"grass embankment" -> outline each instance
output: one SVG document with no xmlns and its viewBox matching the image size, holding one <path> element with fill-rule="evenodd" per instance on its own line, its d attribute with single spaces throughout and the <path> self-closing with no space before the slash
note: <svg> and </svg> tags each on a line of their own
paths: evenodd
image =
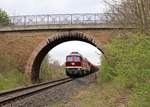
<svg viewBox="0 0 150 107">
<path fill-rule="evenodd" d="M 50 106 L 51 107 L 83 107 L 149 107 L 150 105 L 150 37 L 142 34 L 131 34 L 133 35 L 125 36 L 119 36 L 114 38 L 110 44 L 109 42 L 106 46 L 105 44 L 105 49 L 107 49 L 108 57 L 110 63 L 109 65 L 105 58 L 102 59 L 101 69 L 98 76 L 98 83 L 85 87 L 85 89 L 80 91 L 78 94 L 65 101 L 56 102 L 55 104 Z"/>
<path fill-rule="evenodd" d="M 18 87 L 29 84 L 28 80 L 23 72 L 23 71 L 20 70 L 14 59 L 13 59 L 8 56 L 4 55 L 0 55 L 0 91 L 12 89 Z M 52 68 L 48 62 L 48 58 L 46 57 L 43 62 L 41 66 L 40 77 L 41 82 L 43 81 L 50 80 L 59 79 L 64 77 L 65 76 L 64 71 L 64 67 L 60 67 L 60 68 L 56 70 L 52 69 Z"/>
<path fill-rule="evenodd" d="M 18 69 L 17 65 L 15 65 L 15 62 L 7 56 L 4 56 L 0 55 L 0 91 L 5 90 L 6 90 L 18 87 L 26 84 L 27 80 L 26 82 L 27 79 L 26 79 L 24 74 Z"/>
<path fill-rule="evenodd" d="M 105 47 L 108 51 L 109 55 L 108 54 L 111 64 L 111 66 L 107 64 L 105 60 L 102 61 L 102 70 L 100 76 L 103 84 L 109 81 L 112 81 L 112 83 L 123 88 L 125 88 L 131 91 L 131 93 L 128 99 L 127 107 L 149 107 L 150 105 L 150 36 L 148 36 L 141 34 L 133 34 L 131 35 L 122 37 L 118 37 L 114 38 L 112 42 L 106 45 Z"/>
</svg>

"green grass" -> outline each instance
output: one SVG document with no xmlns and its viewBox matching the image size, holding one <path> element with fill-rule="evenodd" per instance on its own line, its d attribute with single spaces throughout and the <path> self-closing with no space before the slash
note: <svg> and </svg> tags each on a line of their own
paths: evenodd
<svg viewBox="0 0 150 107">
<path fill-rule="evenodd" d="M 148 107 L 150 104 L 150 36 L 149 36 L 142 34 L 134 34 L 123 37 L 120 37 L 120 36 L 113 39 L 111 43 L 108 44 L 104 47 L 107 49 L 109 60 L 110 58 L 111 66 L 107 64 L 105 60 L 102 61 L 102 67 L 101 78 L 103 82 L 108 80 L 112 80 L 115 84 L 128 89 L 132 90 L 132 93 L 130 97 L 129 102 L 127 107 Z"/>
<path fill-rule="evenodd" d="M 0 91 L 5 90 L 11 89 L 14 88 L 27 84 L 27 83 L 26 79 L 27 80 L 24 74 L 18 69 L 17 65 L 15 65 L 15 61 L 14 61 L 7 56 L 4 56 L 0 55 Z"/>
<path fill-rule="evenodd" d="M 113 79 L 116 74 L 115 73 L 114 69 L 111 67 L 106 59 L 107 58 L 102 57 L 102 60 L 100 68 L 100 72 L 98 76 L 98 81 L 102 82 L 100 83 L 107 82 Z"/>
<path fill-rule="evenodd" d="M 10 58 L 9 56 L 3 55 L 0 54 L 0 91 L 7 90 L 18 87 L 25 85 L 27 85 L 29 81 L 28 82 L 27 76 L 23 73 L 24 72 L 20 70 L 14 59 Z M 43 62 L 41 66 L 40 77 L 41 81 L 43 81 L 55 79 L 59 79 L 64 77 L 65 76 L 64 71 L 64 67 L 62 67 L 56 71 L 54 71 L 51 67 L 48 62 L 48 58 L 46 57 Z"/>
<path fill-rule="evenodd" d="M 6 74 L 4 75 L 0 74 L 0 92 L 2 90 L 6 90 L 18 87 L 24 85 L 25 85 L 26 81 L 24 80 L 26 80 L 24 75 L 19 71 L 14 71 L 12 72 L 8 73 L 10 74 Z"/>
</svg>

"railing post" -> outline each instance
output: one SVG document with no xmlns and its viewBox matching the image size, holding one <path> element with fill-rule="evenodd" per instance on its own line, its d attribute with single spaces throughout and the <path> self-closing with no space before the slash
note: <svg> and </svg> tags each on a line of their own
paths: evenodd
<svg viewBox="0 0 150 107">
<path fill-rule="evenodd" d="M 85 19 L 85 15 L 83 15 L 83 19 L 82 23 L 85 24 L 85 22 L 83 21 L 85 21 L 84 17 Z"/>
<path fill-rule="evenodd" d="M 59 23 L 57 24 L 61 24 L 60 19 L 60 14 L 59 16 Z"/>
<path fill-rule="evenodd" d="M 39 16 L 35 16 L 36 19 L 35 24 L 37 24 L 37 17 Z"/>
<path fill-rule="evenodd" d="M 94 17 L 94 24 L 96 24 L 96 18 L 97 14 L 95 12 Z"/>
<path fill-rule="evenodd" d="M 73 24 L 72 19 L 72 14 L 70 15 L 71 17 L 71 24 Z"/>
<path fill-rule="evenodd" d="M 26 16 L 22 17 L 24 18 L 24 27 L 26 24 Z"/>
<path fill-rule="evenodd" d="M 14 26 L 15 24 L 15 17 L 9 17 L 10 23 L 11 24 Z"/>
<path fill-rule="evenodd" d="M 47 15 L 47 22 L 49 25 L 49 15 Z"/>
</svg>

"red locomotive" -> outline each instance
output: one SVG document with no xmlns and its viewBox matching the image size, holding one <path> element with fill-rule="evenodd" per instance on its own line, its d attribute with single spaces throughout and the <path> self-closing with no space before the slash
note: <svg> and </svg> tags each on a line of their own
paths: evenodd
<svg viewBox="0 0 150 107">
<path fill-rule="evenodd" d="M 66 56 L 66 65 L 65 67 L 66 71 L 66 75 L 70 77 L 80 77 L 94 72 L 98 70 L 98 67 L 92 64 L 84 57 L 79 53 L 77 52 L 74 52 L 70 53 L 70 54 Z"/>
</svg>

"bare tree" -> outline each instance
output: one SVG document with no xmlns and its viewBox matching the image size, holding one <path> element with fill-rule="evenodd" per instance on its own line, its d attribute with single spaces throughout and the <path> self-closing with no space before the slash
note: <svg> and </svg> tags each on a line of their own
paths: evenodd
<svg viewBox="0 0 150 107">
<path fill-rule="evenodd" d="M 54 61 L 50 63 L 50 65 L 52 68 L 52 70 L 57 71 L 59 68 L 60 70 L 61 65 L 60 67 L 60 64 L 58 60 L 54 60 Z"/>
<path fill-rule="evenodd" d="M 109 11 L 108 9 L 109 13 L 112 13 L 111 17 L 111 21 L 115 21 L 115 23 L 118 23 L 122 25 L 129 25 L 138 27 L 143 31 L 148 30 L 148 28 L 150 25 L 150 0 L 111 0 L 111 2 L 107 0 L 102 0 L 106 3 L 105 4 L 109 6 L 110 7 Z"/>
</svg>

